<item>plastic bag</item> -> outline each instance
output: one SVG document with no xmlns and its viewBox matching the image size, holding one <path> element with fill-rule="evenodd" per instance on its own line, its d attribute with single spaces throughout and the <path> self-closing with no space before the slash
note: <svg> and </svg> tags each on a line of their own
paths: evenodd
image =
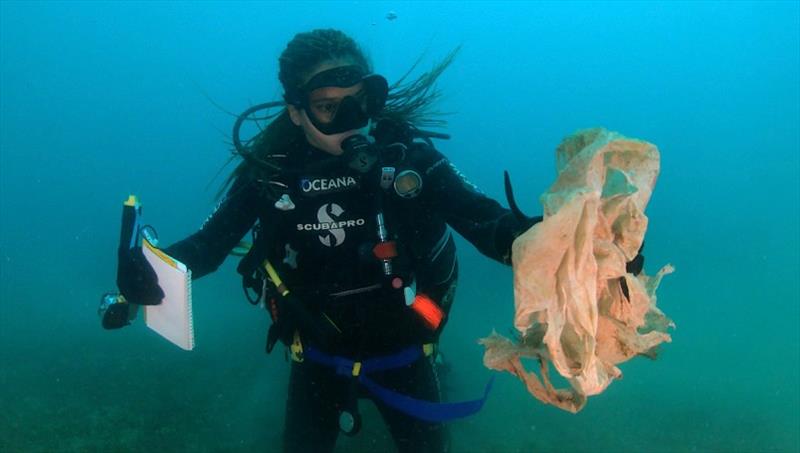
<svg viewBox="0 0 800 453">
<path fill-rule="evenodd" d="M 483 364 L 492 369 L 509 371 L 521 379 L 537 399 L 575 413 L 586 404 L 587 396 L 598 394 L 622 374 L 616 365 L 638 355 L 654 357 L 657 345 L 672 340 L 666 330 L 675 325 L 656 306 L 656 290 L 663 276 L 674 270 L 669 264 L 653 276 L 626 273 L 626 263 L 634 259 L 642 244 L 648 221 L 644 213 L 659 172 L 659 152 L 654 145 L 602 129 L 588 129 L 567 137 L 557 149 L 557 180 L 541 198 L 545 218 L 514 241 L 512 255 L 515 295 L 515 327 L 520 335 L 514 342 L 495 333 L 479 341 L 486 347 Z M 549 363 L 570 383 L 567 389 L 554 389 L 549 376 Z M 524 369 L 521 358 L 531 358 L 537 360 L 540 376 Z"/>
</svg>

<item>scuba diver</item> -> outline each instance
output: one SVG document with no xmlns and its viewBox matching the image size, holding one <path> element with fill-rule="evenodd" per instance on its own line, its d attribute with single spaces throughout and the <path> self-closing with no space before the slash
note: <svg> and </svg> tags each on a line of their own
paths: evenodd
<svg viewBox="0 0 800 453">
<path fill-rule="evenodd" d="M 449 448 L 444 422 L 476 412 L 484 400 L 455 403 L 441 402 L 436 360 L 437 344 L 453 302 L 458 274 L 456 247 L 449 226 L 491 259 L 510 265 L 512 241 L 542 217 L 526 217 L 515 207 L 506 178 L 510 210 L 482 193 L 432 144 L 432 138 L 447 138 L 419 127 L 434 124 L 426 114 L 437 93 L 431 86 L 453 58 L 455 52 L 415 82 L 389 86 L 385 78 L 372 72 L 366 57 L 354 40 L 338 30 L 316 30 L 295 35 L 279 58 L 279 78 L 285 93 L 280 111 L 263 130 L 244 143 L 238 136 L 242 123 L 257 112 L 277 104 L 263 104 L 247 110 L 235 123 L 233 141 L 242 160 L 225 183 L 222 200 L 196 233 L 162 250 L 187 265 L 195 279 L 215 271 L 248 232 L 253 231 L 253 243 L 238 265 L 247 293 L 267 308 L 273 321 L 267 338 L 267 351 L 282 341 L 292 359 L 285 419 L 284 452 L 332 452 L 339 432 L 354 435 L 361 423 L 356 404 L 360 397 L 372 397 L 400 452 L 443 452 Z M 153 271 L 140 253 L 119 254 L 118 287 L 129 303 L 144 305 L 159 303 L 163 295 Z"/>
</svg>

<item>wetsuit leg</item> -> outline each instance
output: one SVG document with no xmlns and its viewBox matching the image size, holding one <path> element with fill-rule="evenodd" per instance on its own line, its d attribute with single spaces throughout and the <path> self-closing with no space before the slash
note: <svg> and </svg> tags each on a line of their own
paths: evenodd
<svg viewBox="0 0 800 453">
<path fill-rule="evenodd" d="M 381 413 L 390 431 L 399 452 L 428 453 L 443 453 L 449 451 L 449 432 L 444 424 L 426 422 L 401 413 L 387 406 L 378 400 L 374 400 L 376 405 Z M 440 386 L 435 364 L 430 357 L 425 357 L 408 366 L 373 375 L 376 382 L 385 387 L 412 397 L 429 401 L 439 402 L 441 398 Z"/>
<path fill-rule="evenodd" d="M 307 362 L 301 363 L 293 362 L 290 377 L 286 413 L 284 436 L 284 453 L 321 453 L 333 451 L 339 431 L 338 422 L 339 409 L 342 405 L 343 395 L 346 395 L 346 380 L 336 375 L 333 369 Z"/>
</svg>

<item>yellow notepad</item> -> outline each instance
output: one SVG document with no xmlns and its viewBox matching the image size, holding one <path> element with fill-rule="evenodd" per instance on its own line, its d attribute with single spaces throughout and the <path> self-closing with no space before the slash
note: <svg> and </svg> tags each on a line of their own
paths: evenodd
<svg viewBox="0 0 800 453">
<path fill-rule="evenodd" d="M 144 255 L 157 274 L 159 284 L 165 295 L 160 305 L 144 306 L 144 312 L 145 322 L 147 326 L 171 342 L 185 350 L 192 350 L 194 346 L 194 335 L 192 309 L 191 271 L 182 263 L 174 259 L 152 245 L 146 240 L 142 240 L 142 250 Z"/>
</svg>

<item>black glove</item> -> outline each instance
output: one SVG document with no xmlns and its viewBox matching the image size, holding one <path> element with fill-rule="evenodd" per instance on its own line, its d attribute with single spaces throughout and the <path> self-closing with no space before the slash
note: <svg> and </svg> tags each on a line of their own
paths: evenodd
<svg viewBox="0 0 800 453">
<path fill-rule="evenodd" d="M 130 249 L 120 248 L 118 254 L 117 287 L 128 302 L 141 305 L 156 305 L 161 303 L 164 293 L 158 284 L 157 275 L 139 248 Z"/>
<path fill-rule="evenodd" d="M 516 228 L 517 232 L 515 237 L 525 232 L 537 223 L 541 222 L 543 220 L 543 216 L 537 216 L 531 217 L 524 214 L 520 209 L 516 203 L 508 171 L 504 171 L 504 185 L 506 197 L 510 209 L 514 214 L 517 224 Z"/>
<path fill-rule="evenodd" d="M 528 216 L 523 213 L 518 206 L 515 200 L 509 174 L 508 171 L 504 171 L 504 183 L 506 198 L 513 215 L 508 215 L 499 219 L 497 228 L 496 229 L 495 244 L 497 251 L 507 251 L 507 255 L 503 257 L 506 264 L 511 264 L 511 245 L 515 239 L 535 225 L 543 220 L 543 216 Z"/>
<path fill-rule="evenodd" d="M 626 264 L 626 270 L 627 272 L 637 276 L 642 272 L 645 258 L 642 254 L 644 246 L 644 240 L 635 258 Z"/>
<path fill-rule="evenodd" d="M 626 272 L 630 273 L 637 276 L 642 272 L 644 264 L 644 256 L 642 253 L 644 246 L 644 240 L 638 252 L 636 257 L 631 261 L 626 263 Z M 626 299 L 630 298 L 629 294 L 629 290 L 624 276 L 619 279 L 622 291 Z"/>
<path fill-rule="evenodd" d="M 277 296 L 276 301 L 278 314 L 268 332 L 266 352 L 269 354 L 279 339 L 286 345 L 292 344 L 294 331 L 299 331 L 302 337 L 314 345 L 323 349 L 328 349 L 336 341 L 340 331 L 331 320 L 322 314 L 317 314 L 310 310 L 292 293 L 285 296 Z"/>
</svg>

